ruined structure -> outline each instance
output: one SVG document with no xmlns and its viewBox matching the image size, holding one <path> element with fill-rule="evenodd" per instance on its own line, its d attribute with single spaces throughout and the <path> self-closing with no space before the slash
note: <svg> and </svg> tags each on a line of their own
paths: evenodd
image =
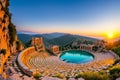
<svg viewBox="0 0 120 80">
<path fill-rule="evenodd" d="M 59 54 L 60 50 L 59 51 L 59 46 L 57 45 L 52 45 L 47 48 L 47 50 L 50 50 L 48 51 L 54 54 Z"/>
<path fill-rule="evenodd" d="M 57 54 L 59 53 L 59 46 L 55 45 L 51 47 L 51 49 L 52 53 Z"/>
<path fill-rule="evenodd" d="M 40 38 L 32 38 L 31 45 L 32 46 L 34 46 L 37 51 L 45 51 L 45 49 L 42 37 Z"/>
<path fill-rule="evenodd" d="M 85 44 L 80 44 L 80 50 L 88 51 L 92 51 L 94 45 L 87 44 L 89 45 Z"/>
<path fill-rule="evenodd" d="M 103 48 L 105 48 L 107 44 L 108 43 L 102 40 L 100 40 L 98 41 L 93 45 Z"/>
</svg>

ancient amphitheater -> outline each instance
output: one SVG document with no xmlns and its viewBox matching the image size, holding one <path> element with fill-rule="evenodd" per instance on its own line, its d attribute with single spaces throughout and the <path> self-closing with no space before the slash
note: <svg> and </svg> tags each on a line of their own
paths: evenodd
<svg viewBox="0 0 120 80">
<path fill-rule="evenodd" d="M 105 69 L 111 65 L 112 64 L 113 64 L 115 57 L 110 53 L 92 53 L 95 55 L 95 59 L 91 62 L 84 64 L 74 64 L 66 63 L 60 60 L 58 56 L 51 56 L 46 52 L 40 52 L 42 53 L 36 52 L 34 47 L 30 47 L 26 49 L 19 54 L 18 59 L 17 58 L 20 67 L 23 71 L 24 72 L 29 75 L 33 75 L 37 72 L 42 73 L 42 76 L 57 76 L 55 75 L 60 74 L 64 76 L 74 76 L 81 72 L 92 71 L 99 71 L 103 69 Z"/>
</svg>

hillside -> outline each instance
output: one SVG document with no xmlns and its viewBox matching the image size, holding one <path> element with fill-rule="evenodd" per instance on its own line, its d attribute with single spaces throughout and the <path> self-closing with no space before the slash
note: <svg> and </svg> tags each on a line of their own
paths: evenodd
<svg viewBox="0 0 120 80">
<path fill-rule="evenodd" d="M 23 34 L 18 34 L 18 38 L 25 44 L 25 43 L 30 41 L 32 38 L 33 37 L 43 37 L 44 44 L 47 46 L 52 45 L 56 45 L 63 46 L 73 43 L 75 41 L 80 41 L 84 42 L 86 39 L 86 41 L 90 41 L 93 42 L 97 40 L 98 39 L 83 36 L 68 34 L 61 33 L 57 33 L 43 34 L 33 34 L 35 35 L 31 34 L 33 35 L 29 34 L 25 34 L 21 33 Z M 52 39 L 51 37 L 52 35 Z"/>
<path fill-rule="evenodd" d="M 60 37 L 65 35 L 65 33 L 61 33 L 55 32 L 54 33 L 42 34 L 43 36 L 49 39 L 52 39 Z"/>
<path fill-rule="evenodd" d="M 56 38 L 50 40 L 49 42 L 53 42 L 53 44 L 57 45 L 64 46 L 70 43 L 71 43 L 79 37 L 73 36 L 75 35 L 66 34 L 66 35 Z"/>
<path fill-rule="evenodd" d="M 33 36 L 28 34 L 25 34 L 21 33 L 23 34 L 18 34 L 18 38 L 24 43 L 25 43 L 31 40 Z"/>
</svg>

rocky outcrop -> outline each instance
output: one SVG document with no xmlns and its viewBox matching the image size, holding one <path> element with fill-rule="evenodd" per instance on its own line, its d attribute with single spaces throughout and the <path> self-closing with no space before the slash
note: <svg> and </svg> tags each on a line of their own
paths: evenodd
<svg viewBox="0 0 120 80">
<path fill-rule="evenodd" d="M 3 71 L 4 64 L 7 60 L 8 56 L 9 56 L 13 53 L 15 53 L 19 50 L 18 47 L 19 47 L 20 49 L 21 45 L 17 37 L 16 33 L 16 29 L 14 25 L 12 24 L 11 19 L 11 14 L 9 12 L 9 7 L 8 9 L 9 3 L 9 1 L 7 0 L 0 0 L 0 75 Z"/>
</svg>

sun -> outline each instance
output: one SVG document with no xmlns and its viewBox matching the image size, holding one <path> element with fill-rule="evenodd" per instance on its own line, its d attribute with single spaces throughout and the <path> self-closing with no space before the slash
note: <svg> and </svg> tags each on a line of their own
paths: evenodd
<svg viewBox="0 0 120 80">
<path fill-rule="evenodd" d="M 110 39 L 114 38 L 114 33 L 112 32 L 108 32 L 110 33 L 107 33 L 108 38 Z"/>
</svg>

